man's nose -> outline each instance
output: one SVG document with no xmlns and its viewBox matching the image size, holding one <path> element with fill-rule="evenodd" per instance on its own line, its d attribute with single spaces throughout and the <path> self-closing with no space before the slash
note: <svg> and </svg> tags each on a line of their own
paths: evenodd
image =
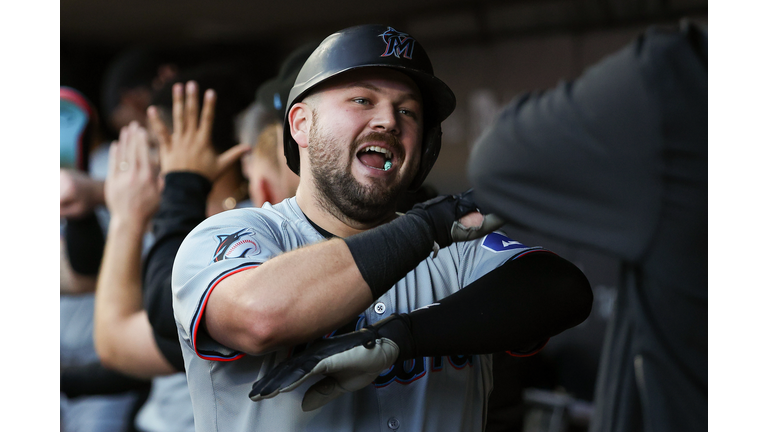
<svg viewBox="0 0 768 432">
<path fill-rule="evenodd" d="M 397 115 L 395 107 L 391 105 L 384 105 L 377 108 L 371 123 L 371 127 L 377 131 L 389 133 L 395 135 L 399 135 L 399 128 Z"/>
</svg>

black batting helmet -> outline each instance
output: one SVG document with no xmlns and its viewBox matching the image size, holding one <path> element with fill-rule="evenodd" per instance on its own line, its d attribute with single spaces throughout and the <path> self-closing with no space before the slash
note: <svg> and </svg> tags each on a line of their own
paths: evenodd
<svg viewBox="0 0 768 432">
<path fill-rule="evenodd" d="M 294 173 L 299 174 L 299 149 L 290 132 L 287 115 L 293 105 L 301 100 L 316 86 L 332 77 L 351 70 L 370 67 L 384 67 L 397 70 L 409 76 L 419 87 L 424 104 L 424 132 L 422 146 L 422 155 L 419 169 L 409 188 L 413 190 L 419 187 L 424 180 L 434 164 L 441 148 L 441 132 L 440 123 L 453 112 L 456 102 L 454 94 L 444 82 L 434 76 L 432 65 L 423 47 L 410 35 L 382 25 L 362 25 L 345 29 L 328 36 L 314 51 L 305 62 L 289 94 L 284 123 L 284 150 L 288 165 Z"/>
</svg>

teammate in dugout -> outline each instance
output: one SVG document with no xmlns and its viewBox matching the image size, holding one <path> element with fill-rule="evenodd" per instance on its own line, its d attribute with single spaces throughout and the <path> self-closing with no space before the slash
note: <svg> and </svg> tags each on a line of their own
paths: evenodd
<svg viewBox="0 0 768 432">
<path fill-rule="evenodd" d="M 434 74 L 425 50 L 411 36 L 386 26 L 366 25 L 343 30 L 327 37 L 306 61 L 288 98 L 284 145 L 288 166 L 301 177 L 296 197 L 258 209 L 237 209 L 213 216 L 193 230 L 180 247 L 173 269 L 174 308 L 198 430 L 254 431 L 359 430 L 478 431 L 484 428 L 486 404 L 492 385 L 490 353 L 508 350 L 521 355 L 535 353 L 550 337 L 582 322 L 591 311 L 592 295 L 588 280 L 575 266 L 543 248 L 527 247 L 493 231 L 499 224 L 478 212 L 470 193 L 433 199 L 400 216 L 395 211 L 396 199 L 408 189 L 417 189 L 429 172 L 440 150 L 440 123 L 455 109 L 455 96 Z"/>
</svg>

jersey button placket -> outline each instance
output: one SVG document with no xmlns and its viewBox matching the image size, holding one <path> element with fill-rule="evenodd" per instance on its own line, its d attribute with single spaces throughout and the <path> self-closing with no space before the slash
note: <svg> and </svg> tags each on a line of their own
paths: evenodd
<svg viewBox="0 0 768 432">
<path fill-rule="evenodd" d="M 392 430 L 396 430 L 399 428 L 400 424 L 399 420 L 395 417 L 390 417 L 387 422 L 387 426 Z"/>
<path fill-rule="evenodd" d="M 385 303 L 381 302 L 377 302 L 374 306 L 374 311 L 379 315 L 383 315 L 386 311 L 387 308 L 386 307 Z"/>
</svg>

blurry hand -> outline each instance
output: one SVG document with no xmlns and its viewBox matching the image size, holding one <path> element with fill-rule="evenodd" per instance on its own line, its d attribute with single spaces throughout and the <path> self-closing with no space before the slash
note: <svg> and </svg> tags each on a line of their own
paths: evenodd
<svg viewBox="0 0 768 432">
<path fill-rule="evenodd" d="M 216 95 L 214 90 L 208 89 L 204 96 L 203 105 L 198 125 L 198 90 L 196 81 L 189 81 L 186 85 L 186 97 L 184 86 L 177 82 L 173 87 L 173 105 L 172 109 L 173 133 L 170 135 L 165 125 L 161 120 L 156 107 L 150 107 L 147 112 L 150 126 L 157 137 L 160 145 L 160 156 L 161 172 L 182 171 L 196 172 L 214 182 L 223 171 L 239 159 L 250 147 L 246 145 L 235 146 L 218 156 L 211 143 L 212 128 L 214 117 Z"/>
<path fill-rule="evenodd" d="M 84 216 L 92 210 L 96 206 L 104 203 L 104 182 L 95 180 L 91 178 L 86 174 L 75 170 L 67 169 L 60 169 L 60 217 L 65 218 L 78 218 Z"/>
<path fill-rule="evenodd" d="M 159 176 L 159 164 L 151 158 L 147 131 L 136 122 L 132 122 L 129 126 L 123 127 L 120 133 L 119 141 L 112 143 L 109 154 L 109 165 L 107 178 L 104 186 L 106 203 L 112 219 L 123 222 L 136 223 L 138 227 L 144 228 L 156 211 L 159 205 L 162 188 L 162 182 Z"/>
</svg>

